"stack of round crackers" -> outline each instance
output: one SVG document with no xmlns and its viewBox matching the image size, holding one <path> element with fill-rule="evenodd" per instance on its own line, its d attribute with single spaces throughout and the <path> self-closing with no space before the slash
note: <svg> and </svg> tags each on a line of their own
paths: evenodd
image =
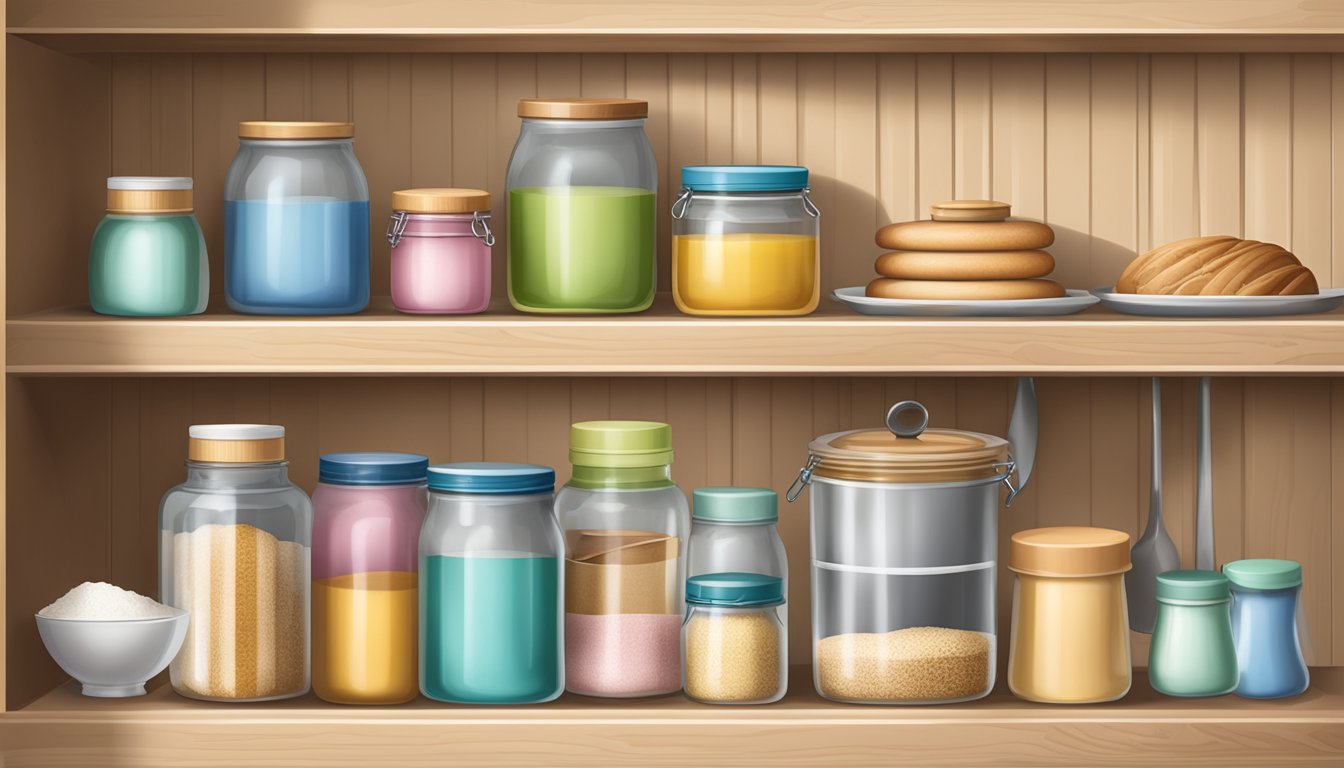
<svg viewBox="0 0 1344 768">
<path fill-rule="evenodd" d="M 1064 287 L 1046 278 L 1056 266 L 1053 257 L 1043 249 L 1054 243 L 1054 231 L 1044 223 L 1009 219 L 1010 205 L 995 201 L 974 200 L 937 203 L 931 207 L 932 219 L 890 224 L 877 231 L 876 243 L 890 252 L 880 255 L 874 265 L 879 277 L 868 284 L 865 295 L 875 298 L 953 300 L 999 300 L 1065 297 Z"/>
</svg>

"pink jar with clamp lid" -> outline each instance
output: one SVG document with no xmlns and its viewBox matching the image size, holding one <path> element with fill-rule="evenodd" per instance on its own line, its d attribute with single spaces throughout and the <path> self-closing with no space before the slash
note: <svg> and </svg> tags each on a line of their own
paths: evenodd
<svg viewBox="0 0 1344 768">
<path fill-rule="evenodd" d="M 483 312 L 488 307 L 491 293 L 491 251 L 495 238 L 489 226 L 491 200 L 488 192 L 475 189 L 432 188 L 395 191 L 392 196 L 393 211 L 387 233 L 391 251 L 391 290 L 394 307 L 403 313 L 464 314 Z"/>
</svg>

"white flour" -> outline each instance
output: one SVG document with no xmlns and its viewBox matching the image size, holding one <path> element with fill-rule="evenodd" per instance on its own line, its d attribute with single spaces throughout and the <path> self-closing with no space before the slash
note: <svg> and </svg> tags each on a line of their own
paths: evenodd
<svg viewBox="0 0 1344 768">
<path fill-rule="evenodd" d="M 127 620 L 161 618 L 175 615 L 175 610 L 139 594 L 102 582 L 84 582 L 41 610 L 38 615 L 48 618 L 91 620 Z"/>
</svg>

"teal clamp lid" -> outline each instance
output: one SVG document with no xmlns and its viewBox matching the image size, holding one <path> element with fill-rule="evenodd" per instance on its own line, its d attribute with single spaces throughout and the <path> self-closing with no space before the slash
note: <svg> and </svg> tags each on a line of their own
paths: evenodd
<svg viewBox="0 0 1344 768">
<path fill-rule="evenodd" d="M 1160 600 L 1193 601 L 1222 601 L 1230 598 L 1228 578 L 1221 573 L 1205 570 L 1176 570 L 1157 574 L 1156 597 Z"/>
<path fill-rule="evenodd" d="M 1268 590 L 1289 588 L 1302 585 L 1302 566 L 1292 560 L 1268 559 L 1247 559 L 1226 564 L 1223 569 L 1223 573 L 1233 585 L 1247 588 Z"/>
<path fill-rule="evenodd" d="M 783 580 L 779 577 L 751 573 L 727 572 L 701 575 L 689 578 L 686 583 L 686 601 L 692 604 L 718 606 L 764 606 L 783 603 Z"/>
<path fill-rule="evenodd" d="M 536 465 L 494 462 L 464 462 L 451 464 L 436 465 L 428 468 L 428 488 L 434 491 L 474 494 L 524 494 L 549 493 L 554 490 L 555 472 L 552 468 Z"/>
<path fill-rule="evenodd" d="M 778 496 L 773 490 L 762 488 L 738 487 L 710 487 L 698 489 L 693 492 L 693 519 L 706 521 L 740 523 L 755 523 L 774 522 L 778 520 L 777 502 Z"/>
<path fill-rule="evenodd" d="M 682 168 L 681 176 L 683 188 L 699 192 L 768 192 L 801 190 L 808 187 L 809 169 L 799 166 L 761 165 L 719 165 L 715 166 L 686 166 Z"/>
</svg>

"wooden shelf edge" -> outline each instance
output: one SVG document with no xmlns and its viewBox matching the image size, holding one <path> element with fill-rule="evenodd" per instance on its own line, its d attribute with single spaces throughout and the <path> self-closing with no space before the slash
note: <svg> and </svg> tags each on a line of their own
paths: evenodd
<svg viewBox="0 0 1344 768">
<path fill-rule="evenodd" d="M 1344 668 L 1313 669 L 1313 687 L 1305 696 L 1283 701 L 1256 701 L 1227 697 L 1203 700 L 1171 699 L 1153 693 L 1139 672 L 1130 695 L 1119 703 L 1085 706 L 1035 705 L 998 692 L 981 701 L 943 707 L 863 707 L 827 703 L 811 691 L 809 669 L 798 666 L 791 671 L 794 691 L 779 704 L 760 707 L 717 707 L 694 704 L 679 696 L 632 702 L 565 697 L 551 704 L 529 707 L 480 708 L 443 706 L 426 701 L 390 708 L 339 707 L 308 698 L 271 704 L 230 706 L 187 701 L 162 688 L 139 700 L 89 700 L 69 683 L 23 709 L 0 716 L 0 755 L 18 764 L 38 756 L 53 763 L 92 755 L 144 765 L 275 760 L 286 753 L 330 764 L 366 764 L 428 760 L 443 754 L 465 762 L 567 766 L 707 764 L 791 766 L 827 764 L 888 765 L 898 762 L 926 765 L 1163 765 L 1193 759 L 1224 765 L 1298 764 L 1344 760 Z"/>
<path fill-rule="evenodd" d="M 830 307 L 818 314 L 794 318 L 692 318 L 675 313 L 664 296 L 647 314 L 603 317 L 529 316 L 500 311 L 469 317 L 411 316 L 395 313 L 383 299 L 362 315 L 321 318 L 271 318 L 214 313 L 188 318 L 141 320 L 100 317 L 84 309 L 51 310 L 7 322 L 7 372 L 16 375 L 438 375 L 852 375 L 856 374 L 1049 375 L 1327 375 L 1344 373 L 1344 312 L 1287 318 L 1171 319 L 1137 318 L 1094 309 L 1080 315 L 1055 318 L 873 318 Z"/>
</svg>

